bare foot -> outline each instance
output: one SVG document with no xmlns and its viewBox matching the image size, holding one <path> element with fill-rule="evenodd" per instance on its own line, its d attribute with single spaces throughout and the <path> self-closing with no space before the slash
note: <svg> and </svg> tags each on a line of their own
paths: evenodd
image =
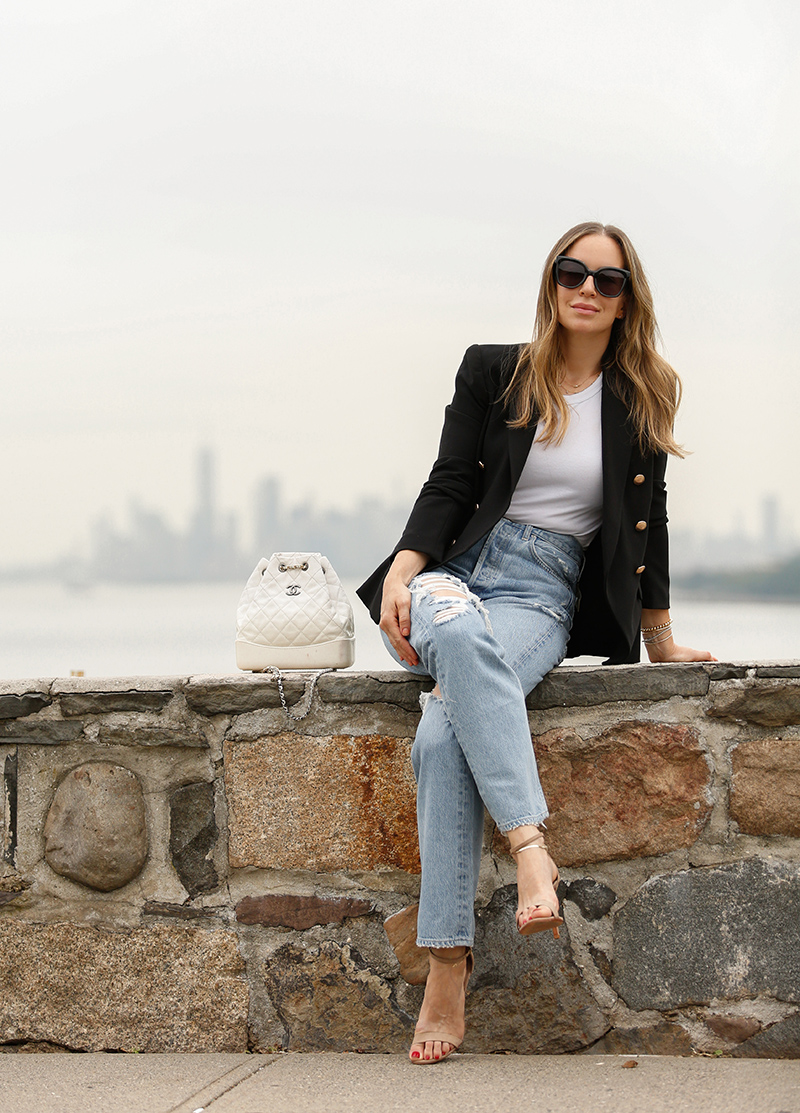
<svg viewBox="0 0 800 1113">
<path fill-rule="evenodd" d="M 412 1061 L 434 1062 L 445 1058 L 461 1044 L 465 1029 L 465 990 L 471 963 L 468 959 L 469 948 L 463 947 L 437 948 L 432 953 L 424 997 L 409 1056 Z M 452 1037 L 454 1043 L 447 1039 L 421 1039 L 417 1036 L 431 1037 L 437 1034 Z"/>
<path fill-rule="evenodd" d="M 553 915 L 552 909 L 542 902 L 546 901 L 555 908 L 559 907 L 554 885 L 555 867 L 548 853 L 538 849 L 526 849 L 515 855 L 517 867 L 518 907 L 517 920 L 518 928 L 521 930 L 534 919 L 551 919 Z M 513 856 L 516 848 L 538 834 L 543 836 L 542 832 L 534 825 L 527 825 L 508 832 Z"/>
</svg>

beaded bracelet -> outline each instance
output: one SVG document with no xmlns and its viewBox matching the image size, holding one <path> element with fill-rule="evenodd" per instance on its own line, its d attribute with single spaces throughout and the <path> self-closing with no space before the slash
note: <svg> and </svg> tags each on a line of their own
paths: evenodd
<svg viewBox="0 0 800 1113">
<path fill-rule="evenodd" d="M 671 619 L 661 624 L 648 627 L 641 627 L 643 633 L 654 633 L 667 628 L 673 623 Z"/>
</svg>

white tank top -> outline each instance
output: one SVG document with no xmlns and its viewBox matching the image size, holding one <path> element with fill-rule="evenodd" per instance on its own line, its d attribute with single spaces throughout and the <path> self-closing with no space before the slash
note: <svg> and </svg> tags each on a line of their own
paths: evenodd
<svg viewBox="0 0 800 1113">
<path fill-rule="evenodd" d="M 601 408 L 602 373 L 596 381 L 580 393 L 565 397 L 570 413 L 570 420 L 564 437 L 560 444 L 541 444 L 541 425 L 537 430 L 531 449 L 505 516 L 512 520 L 575 537 L 585 549 L 601 526 L 603 500 Z"/>
</svg>

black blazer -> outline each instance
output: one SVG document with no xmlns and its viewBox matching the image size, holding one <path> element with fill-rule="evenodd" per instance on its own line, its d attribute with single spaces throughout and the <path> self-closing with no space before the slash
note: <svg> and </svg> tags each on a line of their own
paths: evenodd
<svg viewBox="0 0 800 1113">
<path fill-rule="evenodd" d="M 383 582 L 396 552 L 410 548 L 431 555 L 431 568 L 466 551 L 493 528 L 506 511 L 528 455 L 536 430 L 535 421 L 524 429 L 509 429 L 501 395 L 516 364 L 520 345 L 474 345 L 467 350 L 457 376 L 454 399 L 446 409 L 438 456 L 413 508 L 402 537 L 392 553 L 357 591 L 375 621 L 379 622 Z M 566 655 L 607 655 L 610 663 L 638 662 L 641 609 L 669 607 L 668 549 L 664 453 L 641 453 L 625 405 L 613 391 L 614 370 L 604 372 L 602 394 L 603 526 L 587 549 L 585 566 L 580 580 L 578 605 Z"/>
</svg>

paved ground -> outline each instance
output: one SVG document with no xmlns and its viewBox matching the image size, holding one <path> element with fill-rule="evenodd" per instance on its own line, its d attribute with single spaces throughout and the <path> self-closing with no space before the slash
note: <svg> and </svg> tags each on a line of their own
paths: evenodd
<svg viewBox="0 0 800 1113">
<path fill-rule="evenodd" d="M 405 1113 L 499 1113 L 730 1113 L 800 1113 L 800 1061 L 708 1059 L 643 1056 L 454 1056 L 446 1063 L 430 1067 L 413 1066 L 402 1056 L 322 1054 L 244 1055 L 1 1054 L 0 1059 L 0 1106 L 5 1113 L 314 1113 L 401 1111 Z"/>
</svg>

